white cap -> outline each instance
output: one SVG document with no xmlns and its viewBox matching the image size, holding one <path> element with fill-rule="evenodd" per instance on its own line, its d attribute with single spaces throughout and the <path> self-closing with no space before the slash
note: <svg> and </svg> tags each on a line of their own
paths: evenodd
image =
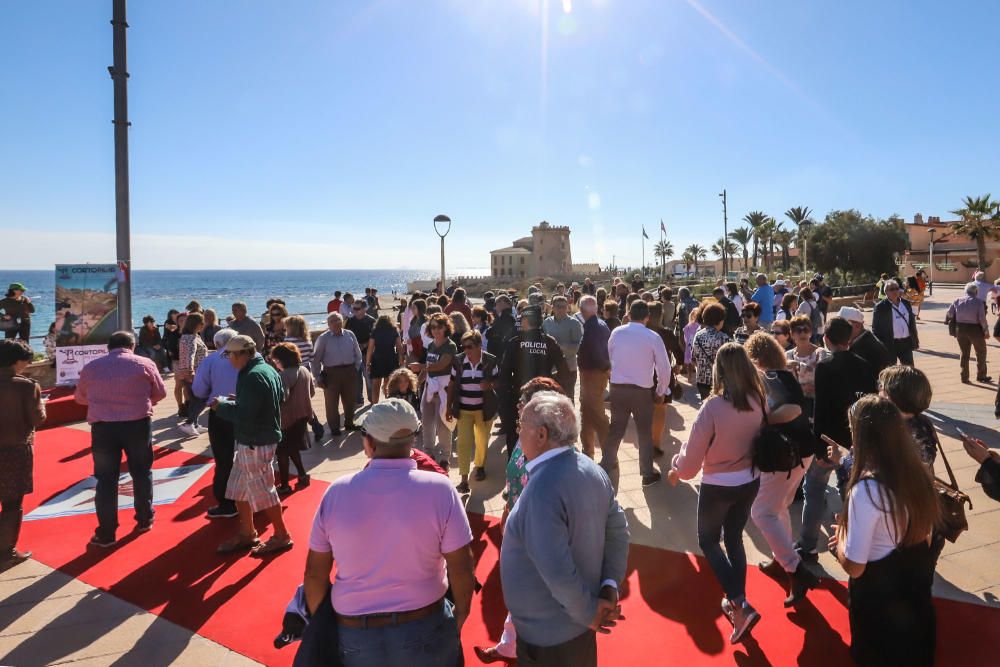
<svg viewBox="0 0 1000 667">
<path fill-rule="evenodd" d="M 856 308 L 846 306 L 839 309 L 838 316 L 848 321 L 853 322 L 864 323 L 864 316 L 861 311 Z"/>
<path fill-rule="evenodd" d="M 779 279 L 775 281 L 774 286 L 779 287 L 785 286 L 787 282 L 783 279 Z"/>
<path fill-rule="evenodd" d="M 359 420 L 359 425 L 364 431 L 378 442 L 394 444 L 410 439 L 415 435 L 420 425 L 420 421 L 414 409 L 408 402 L 398 398 L 390 398 L 373 405 Z"/>
</svg>

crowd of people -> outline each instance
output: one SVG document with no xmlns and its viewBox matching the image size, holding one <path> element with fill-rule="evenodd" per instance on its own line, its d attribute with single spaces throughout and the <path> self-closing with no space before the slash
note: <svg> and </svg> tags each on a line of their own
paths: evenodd
<svg viewBox="0 0 1000 667">
<path fill-rule="evenodd" d="M 238 518 L 220 553 L 248 552 L 260 556 L 292 548 L 293 540 L 282 518 L 281 496 L 288 494 L 310 482 L 300 454 L 314 440 L 359 432 L 369 462 L 363 471 L 333 482 L 315 515 L 302 592 L 306 631 L 299 653 L 312 661 L 335 654 L 345 665 L 456 665 L 461 631 L 476 587 L 470 529 L 461 498 L 485 480 L 495 420 L 507 460 L 500 574 L 509 615 L 499 644 L 475 649 L 482 662 L 581 666 L 597 664 L 596 634 L 610 632 L 622 616 L 617 592 L 626 573 L 629 527 L 615 496 L 620 475 L 618 451 L 630 421 L 636 430 L 641 485 L 699 479 L 696 539 L 723 591 L 721 610 L 731 624 L 731 643 L 743 642 L 763 615 L 747 598 L 743 528 L 752 519 L 774 554 L 760 569 L 778 574 L 787 589 L 786 607 L 798 605 L 819 582 L 815 571 L 832 477 L 844 501 L 827 545 L 850 579 L 851 652 L 859 665 L 932 664 L 935 636 L 930 584 L 943 541 L 932 475 L 940 444 L 932 423 L 922 415 L 931 402 L 930 382 L 912 363 L 918 344 L 916 313 L 897 282 L 885 279 L 870 331 L 857 307 L 832 308 L 833 293 L 821 274 L 799 283 L 762 275 L 721 285 L 699 300 L 687 289 L 617 279 L 607 288 L 588 281 L 541 289 L 487 291 L 477 306 L 461 286 L 410 295 L 391 310 L 382 307 L 373 288 L 362 297 L 336 292 L 328 307 L 327 330 L 312 338 L 304 320 L 273 299 L 258 323 L 239 302 L 224 321 L 195 302 L 168 315 L 162 336 L 150 316 L 138 334 L 115 332 L 107 355 L 84 366 L 75 394 L 91 422 L 98 526 L 90 544 L 105 549 L 116 543 L 118 470 L 123 453 L 135 488 L 136 530 L 153 529 L 151 415 L 167 393 L 161 374 L 171 371 L 182 432 L 200 434 L 199 416 L 208 409 L 208 439 L 216 461 L 208 519 Z M 0 396 L 26 406 L 2 445 L 14 472 L 0 476 L 0 547 L 8 565 L 28 557 L 16 549 L 21 501 L 31 490 L 31 433 L 45 416 L 37 385 L 18 375 L 30 353 L 23 344 L 5 340 L 0 350 Z M 698 390 L 698 414 L 677 455 L 664 457 L 665 418 L 688 385 Z M 963 349 L 963 379 L 968 377 L 968 349 L 989 334 L 982 308 L 960 299 L 951 310 Z M 994 497 L 1000 484 L 1000 458 L 980 441 L 965 437 L 966 451 L 981 464 L 980 479 Z M 254 514 L 263 512 L 273 533 L 264 541 L 255 529 Z M 311 406 L 317 388 L 324 393 L 325 425 Z M 794 535 L 790 514 L 801 494 L 801 531 Z M 457 458 L 457 486 L 447 475 Z"/>
</svg>

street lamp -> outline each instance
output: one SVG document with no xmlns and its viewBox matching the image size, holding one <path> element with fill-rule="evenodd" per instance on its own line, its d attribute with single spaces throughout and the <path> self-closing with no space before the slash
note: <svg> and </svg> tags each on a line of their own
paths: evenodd
<svg viewBox="0 0 1000 667">
<path fill-rule="evenodd" d="M 933 258 L 934 246 L 934 236 L 937 230 L 931 227 L 928 231 L 930 237 L 929 250 L 930 276 L 929 295 L 933 296 L 933 288 L 935 271 L 935 267 Z"/>
<path fill-rule="evenodd" d="M 450 231 L 451 223 L 451 219 L 443 213 L 435 217 L 433 221 L 435 232 L 440 236 L 440 264 L 441 268 L 440 279 L 440 289 L 442 296 L 445 292 L 445 244 L 444 239 Z M 443 232 L 439 228 L 439 224 L 444 228 Z"/>
<path fill-rule="evenodd" d="M 724 216 L 724 232 L 722 248 L 722 256 L 723 272 L 728 282 L 728 259 L 729 259 L 727 251 L 728 239 L 728 222 L 727 199 L 727 193 L 725 189 L 718 195 L 722 200 Z"/>
</svg>

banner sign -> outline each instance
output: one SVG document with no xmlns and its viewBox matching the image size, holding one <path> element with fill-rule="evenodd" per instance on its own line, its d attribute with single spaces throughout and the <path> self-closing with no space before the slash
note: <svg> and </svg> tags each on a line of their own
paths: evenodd
<svg viewBox="0 0 1000 667">
<path fill-rule="evenodd" d="M 106 354 L 106 344 L 110 336 L 118 327 L 117 304 L 118 274 L 119 268 L 117 264 L 81 264 L 77 265 L 56 265 L 55 298 L 56 315 L 55 320 L 57 384 L 63 385 L 75 383 L 83 366 L 91 360 Z"/>
</svg>

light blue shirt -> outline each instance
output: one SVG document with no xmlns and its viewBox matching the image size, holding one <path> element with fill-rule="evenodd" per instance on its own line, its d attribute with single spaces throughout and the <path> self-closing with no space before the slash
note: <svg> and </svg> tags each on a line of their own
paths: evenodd
<svg viewBox="0 0 1000 667">
<path fill-rule="evenodd" d="M 774 321 L 774 288 L 769 284 L 759 286 L 753 294 L 751 300 L 759 304 L 761 311 L 759 319 L 759 323 L 763 326 L 768 325 Z"/>
<path fill-rule="evenodd" d="M 239 371 L 233 367 L 228 358 L 222 356 L 222 351 L 215 351 L 208 355 L 199 366 L 196 372 L 192 388 L 194 395 L 202 399 L 208 399 L 219 396 L 236 395 L 236 385 Z"/>
</svg>

